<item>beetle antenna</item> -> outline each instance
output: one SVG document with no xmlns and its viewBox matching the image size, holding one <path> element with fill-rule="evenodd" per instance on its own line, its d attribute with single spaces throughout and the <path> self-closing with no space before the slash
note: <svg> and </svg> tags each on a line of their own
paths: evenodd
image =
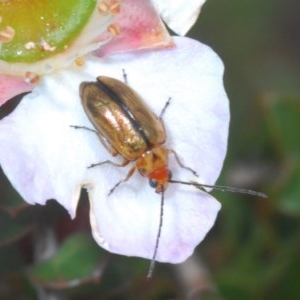
<svg viewBox="0 0 300 300">
<path fill-rule="evenodd" d="M 153 255 L 148 272 L 147 276 L 147 280 L 150 280 L 153 274 L 155 266 L 155 261 L 158 249 L 159 243 L 160 238 L 162 229 L 163 222 L 164 204 L 164 192 L 165 190 L 163 186 L 162 189 L 161 196 L 160 213 L 160 217 L 158 230 L 155 247 Z"/>
<path fill-rule="evenodd" d="M 224 192 L 228 192 L 246 194 L 263 198 L 267 198 L 267 195 L 261 192 L 257 192 L 257 191 L 239 188 L 231 187 L 227 186 L 215 185 L 211 185 L 198 183 L 193 181 L 187 182 L 182 181 L 178 180 L 171 180 L 170 178 L 169 182 L 171 183 L 175 183 L 187 185 L 191 185 L 203 191 L 208 192 L 203 188 L 211 188 L 219 190 Z"/>
</svg>

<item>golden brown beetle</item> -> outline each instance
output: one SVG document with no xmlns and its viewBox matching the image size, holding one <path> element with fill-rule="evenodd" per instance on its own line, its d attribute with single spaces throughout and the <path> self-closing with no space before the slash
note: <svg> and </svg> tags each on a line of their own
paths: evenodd
<svg viewBox="0 0 300 300">
<path fill-rule="evenodd" d="M 170 99 L 166 104 L 159 117 L 152 112 L 137 94 L 126 84 L 118 80 L 109 77 L 99 76 L 96 82 L 83 82 L 80 86 L 80 95 L 84 109 L 91 122 L 94 126 L 102 144 L 114 156 L 120 154 L 124 159 L 122 163 L 118 164 L 109 160 L 89 166 L 92 167 L 108 163 L 114 166 L 121 167 L 126 166 L 131 160 L 136 162 L 129 171 L 124 179 L 120 181 L 109 191 L 110 195 L 118 185 L 128 180 L 137 168 L 141 175 L 148 178 L 151 187 L 155 188 L 157 193 L 162 193 L 160 219 L 154 252 L 147 278 L 151 278 L 153 271 L 161 232 L 164 201 L 164 192 L 169 182 L 172 182 L 170 178 L 171 174 L 168 168 L 168 157 L 169 153 L 173 153 L 179 165 L 197 175 L 195 171 L 183 165 L 174 151 L 169 149 L 162 145 L 166 139 L 166 134 L 162 118 L 164 112 L 169 103 Z M 72 126 L 76 128 L 83 128 L 78 126 Z"/>
<path fill-rule="evenodd" d="M 123 162 L 119 164 L 109 160 L 94 164 L 89 167 L 92 167 L 104 164 L 110 164 L 117 167 L 125 167 L 131 160 L 136 162 L 130 169 L 125 178 L 113 186 L 109 193 L 110 195 L 117 186 L 126 181 L 130 178 L 137 168 L 141 175 L 149 179 L 150 186 L 154 187 L 157 193 L 161 193 L 161 207 L 159 227 L 153 256 L 148 275 L 149 279 L 153 271 L 162 226 L 162 222 L 164 199 L 164 191 L 166 190 L 168 183 L 174 183 L 190 185 L 205 191 L 204 187 L 214 188 L 226 191 L 245 193 L 262 197 L 266 196 L 261 193 L 253 191 L 228 187 L 202 184 L 195 182 L 186 182 L 171 179 L 171 174 L 168 167 L 168 154 L 174 154 L 177 163 L 197 176 L 196 172 L 190 168 L 182 164 L 178 156 L 174 150 L 168 149 L 163 145 L 166 140 L 166 134 L 162 118 L 164 112 L 169 103 L 170 99 L 166 104 L 158 118 L 142 100 L 139 95 L 126 84 L 118 80 L 104 76 L 99 76 L 96 82 L 83 82 L 80 86 L 80 94 L 83 106 L 86 113 L 96 130 L 80 126 L 71 126 L 75 128 L 84 128 L 88 130 L 96 132 L 105 148 L 114 156 L 120 154 L 123 158 Z"/>
<path fill-rule="evenodd" d="M 109 160 L 96 164 L 91 165 L 91 167 L 107 163 L 116 166 L 122 167 L 127 165 L 131 161 L 137 161 L 129 171 L 125 179 L 119 182 L 111 189 L 110 194 L 121 183 L 128 180 L 132 175 L 137 168 L 141 175 L 148 178 L 151 186 L 155 188 L 157 193 L 161 193 L 167 186 L 170 179 L 170 173 L 168 167 L 168 154 L 173 153 L 180 166 L 189 170 L 196 175 L 196 172 L 182 164 L 174 151 L 169 149 L 162 145 L 166 139 L 165 129 L 161 118 L 164 111 L 169 102 L 168 101 L 159 118 L 151 111 L 137 94 L 126 84 L 118 80 L 103 76 L 99 76 L 96 82 L 83 82 L 80 87 L 80 94 L 85 112 L 96 129 L 102 143 L 113 156 L 120 154 L 124 159 L 120 165 Z"/>
</svg>

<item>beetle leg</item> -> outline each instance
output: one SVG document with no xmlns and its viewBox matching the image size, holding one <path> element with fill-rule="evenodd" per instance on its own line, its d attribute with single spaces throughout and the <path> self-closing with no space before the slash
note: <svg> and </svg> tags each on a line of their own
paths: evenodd
<svg viewBox="0 0 300 300">
<path fill-rule="evenodd" d="M 112 194 L 117 187 L 121 184 L 127 181 L 132 176 L 136 169 L 136 165 L 133 165 L 128 172 L 125 178 L 116 183 L 114 187 L 110 189 L 109 194 L 108 192 L 108 196 Z"/>
<path fill-rule="evenodd" d="M 162 118 L 166 110 L 170 103 L 171 99 L 171 97 L 169 97 L 169 98 L 165 104 L 159 116 L 159 119 L 163 119 Z"/>
<path fill-rule="evenodd" d="M 124 82 L 127 84 L 128 84 L 127 77 L 127 73 L 126 75 L 125 69 L 122 69 Z"/>
<path fill-rule="evenodd" d="M 175 159 L 180 167 L 185 169 L 189 171 L 194 174 L 194 175 L 198 177 L 198 175 L 196 171 L 189 167 L 184 165 L 179 158 L 178 154 L 172 149 L 168 149 L 168 152 L 174 155 Z"/>
<path fill-rule="evenodd" d="M 88 127 L 84 126 L 70 125 L 70 127 L 77 129 L 84 129 L 95 133 L 98 134 L 98 132 L 94 129 L 92 129 Z"/>
<path fill-rule="evenodd" d="M 100 133 L 96 131 L 98 136 L 101 143 L 107 150 L 112 156 L 114 156 L 118 155 L 118 153 L 106 140 Z"/>
<path fill-rule="evenodd" d="M 110 160 L 103 161 L 99 163 L 92 164 L 87 168 L 92 168 L 96 166 L 100 166 L 105 164 L 109 164 L 116 167 L 123 167 L 127 165 L 130 161 L 125 159 L 124 159 L 122 163 L 119 164 L 119 163 L 114 162 Z"/>
<path fill-rule="evenodd" d="M 87 130 L 91 132 L 93 132 L 97 135 L 100 140 L 100 141 L 102 144 L 112 156 L 116 156 L 118 153 L 105 139 L 97 130 L 84 126 L 70 125 L 70 127 L 77 129 L 82 129 Z"/>
</svg>

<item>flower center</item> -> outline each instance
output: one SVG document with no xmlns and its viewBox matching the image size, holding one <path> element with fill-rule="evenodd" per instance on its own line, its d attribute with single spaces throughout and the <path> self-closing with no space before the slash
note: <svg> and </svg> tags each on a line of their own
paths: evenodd
<svg viewBox="0 0 300 300">
<path fill-rule="evenodd" d="M 95 8 L 96 0 L 70 0 L 66 1 L 58 0 L 0 0 L 0 60 L 13 63 L 17 62 L 30 63 L 38 61 L 52 56 L 65 50 L 70 47 L 72 43 L 86 24 Z"/>
</svg>

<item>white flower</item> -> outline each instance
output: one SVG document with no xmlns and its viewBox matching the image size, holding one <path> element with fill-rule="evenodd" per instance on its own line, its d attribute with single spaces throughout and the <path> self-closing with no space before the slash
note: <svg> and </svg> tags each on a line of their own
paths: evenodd
<svg viewBox="0 0 300 300">
<path fill-rule="evenodd" d="M 0 163 L 5 173 L 16 189 L 27 202 L 43 204 L 50 199 L 55 199 L 68 210 L 73 219 L 75 216 L 80 192 L 83 187 L 88 190 L 90 202 L 90 217 L 93 236 L 99 245 L 111 252 L 131 256 L 138 256 L 151 259 L 154 252 L 160 217 L 160 196 L 149 186 L 148 181 L 137 172 L 125 183 L 121 185 L 108 197 L 109 190 L 121 179 L 125 177 L 130 166 L 119 168 L 107 164 L 92 168 L 86 168 L 91 164 L 106 160 L 121 161 L 121 157 L 112 157 L 100 142 L 96 134 L 83 129 L 77 131 L 69 125 L 93 127 L 84 112 L 79 95 L 79 84 L 84 81 L 95 81 L 97 76 L 104 75 L 122 80 L 122 68 L 127 72 L 129 85 L 138 93 L 155 113 L 159 114 L 168 98 L 171 97 L 171 102 L 163 117 L 167 135 L 166 147 L 175 150 L 183 163 L 197 171 L 199 179 L 179 166 L 170 154 L 169 168 L 172 172 L 174 179 L 180 179 L 185 181 L 196 180 L 202 183 L 214 184 L 221 170 L 226 151 L 229 120 L 228 100 L 223 85 L 223 65 L 217 55 L 208 47 L 192 39 L 176 37 L 173 41 L 174 47 L 169 49 L 136 51 L 111 55 L 101 59 L 90 55 L 86 56 L 84 67 L 72 66 L 42 77 L 40 82 L 30 94 L 26 95 L 14 112 L 0 121 Z M 207 193 L 198 190 L 191 186 L 186 186 L 171 183 L 165 193 L 165 200 L 162 229 L 156 260 L 163 262 L 179 263 L 189 257 L 213 225 L 221 204 Z"/>
</svg>

